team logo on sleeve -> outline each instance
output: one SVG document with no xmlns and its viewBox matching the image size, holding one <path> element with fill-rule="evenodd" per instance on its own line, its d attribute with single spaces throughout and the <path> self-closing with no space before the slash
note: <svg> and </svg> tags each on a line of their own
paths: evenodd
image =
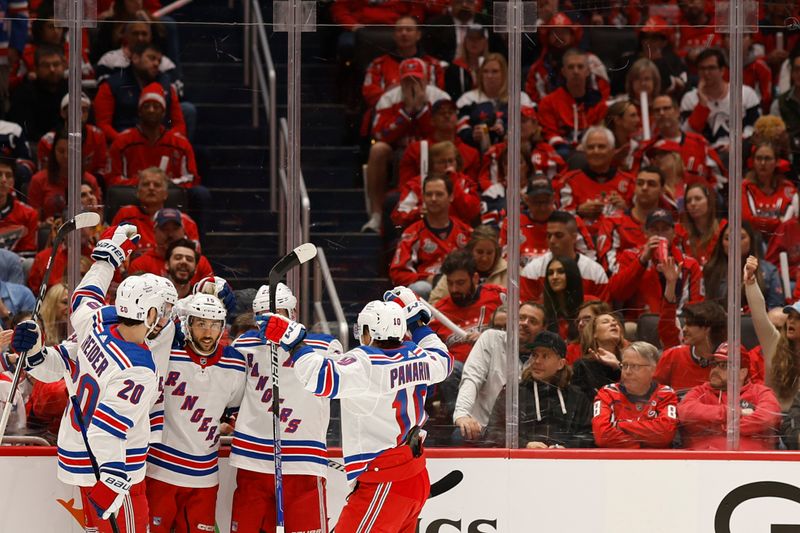
<svg viewBox="0 0 800 533">
<path fill-rule="evenodd" d="M 467 242 L 467 236 L 462 233 L 457 236 L 456 240 L 459 247 L 462 247 L 466 246 Z"/>
</svg>

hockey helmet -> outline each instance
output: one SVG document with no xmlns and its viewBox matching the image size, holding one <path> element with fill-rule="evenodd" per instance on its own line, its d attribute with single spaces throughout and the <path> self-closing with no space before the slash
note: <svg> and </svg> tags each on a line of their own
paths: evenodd
<svg viewBox="0 0 800 533">
<path fill-rule="evenodd" d="M 226 320 L 227 310 L 221 301 L 215 296 L 203 293 L 199 293 L 192 296 L 186 306 L 186 318 L 184 330 L 184 334 L 187 340 L 192 343 L 195 349 L 199 353 L 208 355 L 193 339 L 190 326 L 193 319 L 196 318 L 221 322 L 219 333 L 213 347 L 208 353 L 215 352 L 222 336 L 222 328 Z"/>
<path fill-rule="evenodd" d="M 403 309 L 394 303 L 376 300 L 368 303 L 359 314 L 357 318 L 357 328 L 354 333 L 358 341 L 361 342 L 361 337 L 365 326 L 367 327 L 372 339 L 377 340 L 393 340 L 400 341 L 404 338 L 407 328 Z"/>
<path fill-rule="evenodd" d="M 178 294 L 173 283 L 166 278 L 150 273 L 141 274 L 141 276 L 156 285 L 157 291 L 164 299 L 164 306 L 162 316 L 167 317 L 171 316 L 172 307 L 178 302 Z"/>
<path fill-rule="evenodd" d="M 157 324 L 163 311 L 165 299 L 158 287 L 153 281 L 141 276 L 129 276 L 120 283 L 116 295 L 115 306 L 118 316 L 144 322 L 149 328 L 148 334 Z M 155 308 L 159 314 L 153 324 L 147 323 L 147 317 L 151 308 Z"/>
<path fill-rule="evenodd" d="M 276 299 L 276 309 L 284 309 L 288 311 L 290 320 L 294 318 L 294 314 L 297 304 L 297 300 L 290 288 L 285 284 L 281 282 L 277 283 Z M 258 290 L 252 304 L 254 313 L 257 314 L 269 312 L 269 307 L 270 289 L 269 285 L 262 285 Z"/>
</svg>

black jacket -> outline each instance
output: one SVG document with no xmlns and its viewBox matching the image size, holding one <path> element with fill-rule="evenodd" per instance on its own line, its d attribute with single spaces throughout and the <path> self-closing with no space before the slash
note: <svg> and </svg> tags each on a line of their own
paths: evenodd
<svg viewBox="0 0 800 533">
<path fill-rule="evenodd" d="M 574 386 L 570 385 L 563 389 L 548 383 L 529 379 L 519 383 L 519 448 L 525 448 L 528 442 L 538 441 L 550 445 L 559 445 L 569 448 L 594 447 L 591 423 L 592 409 L 590 400 Z M 506 419 L 505 415 L 506 389 L 504 388 L 496 401 L 487 430 L 487 440 L 493 441 L 496 446 L 505 446 L 505 429 Z"/>
<path fill-rule="evenodd" d="M 20 124 L 29 143 L 35 146 L 44 134 L 56 128 L 61 121 L 61 101 L 68 91 L 68 83 L 65 79 L 60 82 L 54 91 L 50 91 L 45 85 L 37 81 L 27 80 L 13 91 L 10 110 L 7 115 L 6 120 Z"/>
<path fill-rule="evenodd" d="M 584 359 L 580 359 L 573 364 L 573 375 L 571 384 L 581 390 L 581 391 L 592 403 L 598 391 L 606 385 L 618 382 L 621 376 L 621 372 L 618 368 L 614 369 L 598 361 Z"/>
</svg>

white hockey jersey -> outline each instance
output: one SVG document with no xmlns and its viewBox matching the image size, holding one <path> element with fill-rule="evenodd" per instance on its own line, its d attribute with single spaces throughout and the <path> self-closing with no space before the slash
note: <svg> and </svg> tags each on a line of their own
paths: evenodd
<svg viewBox="0 0 800 533">
<path fill-rule="evenodd" d="M 169 361 L 169 367 L 163 381 L 163 388 L 150 416 L 151 430 L 154 434 L 148 458 L 147 476 L 176 486 L 197 488 L 217 486 L 218 482 L 218 470 L 219 430 L 220 420 L 227 411 L 235 412 L 240 404 L 244 390 L 246 366 L 244 357 L 231 347 L 218 347 L 213 357 L 205 357 L 195 354 L 191 346 L 181 349 L 173 349 Z M 156 439 L 156 432 L 161 433 L 160 438 Z"/>
<path fill-rule="evenodd" d="M 247 385 L 238 416 L 233 437 L 230 459 L 231 466 L 257 472 L 274 473 L 273 445 L 272 385 L 270 374 L 270 361 L 271 357 L 269 344 L 260 338 L 258 331 L 248 331 L 235 340 L 232 346 L 244 356 L 247 362 Z M 292 361 L 287 352 L 278 347 L 280 366 L 279 371 L 281 403 L 281 445 L 283 474 L 325 476 L 328 462 L 326 439 L 330 413 L 329 399 L 307 394 L 292 368 Z M 304 341 L 309 350 L 322 356 L 336 356 L 342 352 L 341 343 L 330 335 L 309 333 Z"/>
<path fill-rule="evenodd" d="M 101 287 L 107 287 L 114 270 L 108 263 L 97 262 L 90 269 L 74 293 L 70 318 L 77 339 L 77 349 L 74 355 L 64 346 L 45 349 L 45 361 L 29 371 L 35 378 L 50 382 L 63 378 L 65 368 L 69 369 L 71 378 L 67 388 L 74 390 L 81 407 L 90 445 L 101 471 L 106 471 L 127 478 L 133 485 L 144 479 L 146 458 L 149 445 L 150 431 L 148 415 L 157 394 L 156 370 L 152 355 L 147 346 L 128 342 L 122 339 L 117 330 L 118 320 L 114 306 L 104 306 L 105 292 Z M 68 404 L 61 422 L 58 437 L 58 478 L 68 484 L 83 486 L 95 485 L 95 478 L 72 405 Z"/>
<path fill-rule="evenodd" d="M 341 399 L 344 462 L 348 482 L 353 483 L 366 468 L 369 462 L 386 450 L 403 444 L 413 426 L 422 426 L 427 418 L 424 407 L 428 386 L 442 381 L 452 372 L 453 360 L 444 344 L 428 326 L 421 326 L 414 331 L 412 338 L 396 349 L 384 350 L 369 346 L 360 346 L 335 359 L 307 348 L 301 348 L 293 355 L 295 374 L 307 390 L 318 396 Z"/>
</svg>

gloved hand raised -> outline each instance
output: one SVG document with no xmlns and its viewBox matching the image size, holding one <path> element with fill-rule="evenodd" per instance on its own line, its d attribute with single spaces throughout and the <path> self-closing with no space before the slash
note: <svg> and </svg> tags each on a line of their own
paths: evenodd
<svg viewBox="0 0 800 533">
<path fill-rule="evenodd" d="M 204 293 L 214 295 L 222 301 L 230 317 L 235 316 L 237 305 L 236 297 L 230 284 L 223 278 L 216 276 L 209 276 L 202 279 L 195 284 L 193 288 L 193 293 Z"/>
<path fill-rule="evenodd" d="M 306 337 L 306 329 L 302 324 L 290 320 L 280 315 L 271 313 L 267 313 L 262 315 L 258 315 L 254 318 L 259 327 L 259 331 L 262 339 L 278 344 L 286 351 L 290 351 L 300 343 Z"/>
<path fill-rule="evenodd" d="M 431 314 L 426 304 L 420 301 L 416 294 L 405 286 L 398 286 L 393 289 L 384 293 L 384 301 L 395 303 L 403 308 L 408 327 L 413 327 L 419 323 L 426 324 L 431 320 Z"/>
<path fill-rule="evenodd" d="M 140 236 L 137 232 L 136 226 L 128 223 L 123 223 L 116 226 L 109 227 L 102 235 L 92 252 L 91 257 L 96 261 L 106 261 L 115 268 L 119 268 L 130 255 L 138 243 Z"/>
<path fill-rule="evenodd" d="M 34 367 L 44 361 L 43 346 L 43 337 L 41 329 L 35 321 L 31 320 L 26 320 L 21 322 L 15 327 L 13 336 L 11 342 L 11 346 L 14 351 L 21 354 L 27 351 L 26 367 Z"/>
</svg>

